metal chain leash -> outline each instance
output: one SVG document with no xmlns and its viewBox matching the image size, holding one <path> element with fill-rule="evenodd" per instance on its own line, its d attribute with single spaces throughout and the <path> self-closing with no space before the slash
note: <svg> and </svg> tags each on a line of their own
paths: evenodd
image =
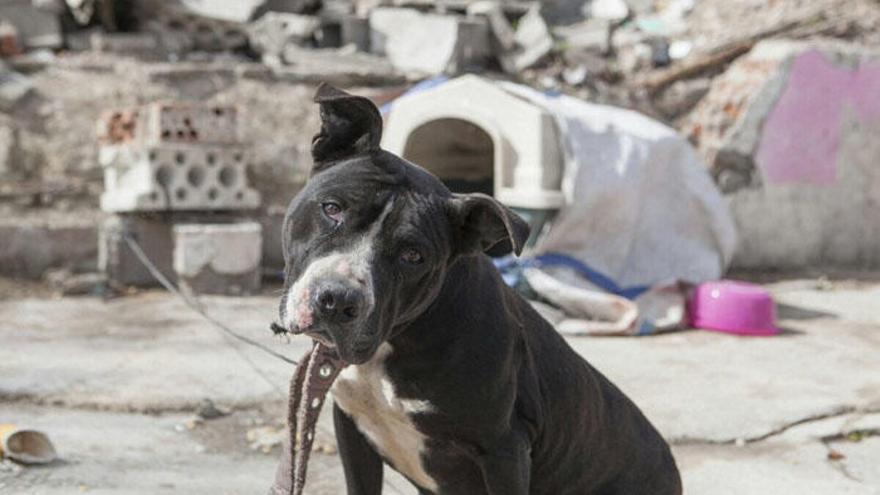
<svg viewBox="0 0 880 495">
<path fill-rule="evenodd" d="M 250 338 L 240 334 L 207 313 L 196 298 L 183 292 L 168 279 L 149 258 L 133 236 L 125 230 L 122 234 L 123 239 L 141 263 L 157 281 L 167 290 L 178 297 L 190 308 L 211 324 L 215 329 L 220 331 L 225 340 L 248 365 L 272 388 L 278 392 L 283 398 L 287 393 L 267 376 L 265 372 L 261 369 L 238 347 L 234 345 L 231 339 L 235 339 L 258 349 L 287 363 L 297 366 L 298 362 L 287 357 Z M 402 494 L 401 490 L 383 477 L 383 485 L 398 494 Z M 331 437 L 335 435 L 320 425 L 316 425 L 318 429 Z"/>
<path fill-rule="evenodd" d="M 155 265 L 147 256 L 141 247 L 129 232 L 123 232 L 122 237 L 138 259 L 150 273 L 165 289 L 179 297 L 188 306 L 225 334 L 249 345 L 259 349 L 272 356 L 295 366 L 298 365 L 297 361 L 291 359 L 248 337 L 240 334 L 208 314 L 197 299 L 183 292 L 170 281 Z"/>
</svg>

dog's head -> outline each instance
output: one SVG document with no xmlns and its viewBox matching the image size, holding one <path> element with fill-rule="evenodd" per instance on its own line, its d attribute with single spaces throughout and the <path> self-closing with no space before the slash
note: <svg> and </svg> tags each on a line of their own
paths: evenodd
<svg viewBox="0 0 880 495">
<path fill-rule="evenodd" d="M 322 126 L 312 143 L 314 166 L 308 183 L 290 204 L 284 221 L 283 248 L 286 264 L 286 281 L 280 307 L 281 324 L 291 333 L 303 333 L 336 349 L 341 359 L 357 365 L 370 359 L 380 344 L 424 312 L 438 296 L 450 266 L 465 257 L 476 256 L 493 247 L 519 254 L 528 235 L 528 225 L 518 216 L 486 194 L 454 195 L 432 174 L 379 148 L 382 129 L 381 114 L 371 101 L 322 84 L 314 99 L 320 106 Z"/>
</svg>

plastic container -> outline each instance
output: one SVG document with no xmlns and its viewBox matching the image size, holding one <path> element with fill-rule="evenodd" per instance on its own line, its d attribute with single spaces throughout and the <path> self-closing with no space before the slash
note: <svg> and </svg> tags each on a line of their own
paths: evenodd
<svg viewBox="0 0 880 495">
<path fill-rule="evenodd" d="M 777 335 L 779 331 L 776 325 L 776 306 L 769 292 L 757 285 L 736 281 L 714 281 L 700 284 L 695 289 L 688 302 L 688 315 L 692 326 L 697 328 L 740 335 L 761 336 Z"/>
<path fill-rule="evenodd" d="M 45 433 L 31 429 L 20 428 L 11 424 L 0 424 L 0 457 L 6 457 L 25 464 L 47 464 L 53 462 L 57 457 L 54 446 Z"/>
</svg>

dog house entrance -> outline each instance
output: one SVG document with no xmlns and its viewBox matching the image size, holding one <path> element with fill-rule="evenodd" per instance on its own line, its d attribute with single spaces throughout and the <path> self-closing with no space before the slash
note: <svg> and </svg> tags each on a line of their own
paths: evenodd
<svg viewBox="0 0 880 495">
<path fill-rule="evenodd" d="M 480 127 L 466 120 L 451 118 L 444 118 L 431 121 L 418 127 L 408 136 L 404 149 L 403 157 L 425 168 L 439 177 L 451 191 L 461 193 L 479 192 L 494 195 L 494 147 L 491 137 Z"/>
</svg>

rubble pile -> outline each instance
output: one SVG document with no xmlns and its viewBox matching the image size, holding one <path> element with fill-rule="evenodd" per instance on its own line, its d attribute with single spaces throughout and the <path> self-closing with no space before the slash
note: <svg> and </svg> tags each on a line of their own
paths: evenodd
<svg viewBox="0 0 880 495">
<path fill-rule="evenodd" d="M 101 201 L 112 202 L 113 181 L 135 180 L 136 171 L 123 172 L 118 163 L 95 141 L 94 124 L 105 110 L 148 106 L 156 102 L 192 102 L 235 110 L 250 191 L 242 193 L 242 202 L 253 208 L 255 195 L 262 197 L 254 216 L 264 220 L 264 247 L 278 245 L 272 237 L 286 203 L 307 177 L 309 144 L 318 119 L 310 100 L 314 84 L 325 81 L 371 95 L 381 104 L 392 99 L 413 83 L 437 76 L 479 73 L 486 77 L 524 83 L 541 90 L 568 94 L 591 101 L 634 109 L 685 131 L 711 165 L 732 122 L 732 109 L 750 105 L 747 82 L 731 108 L 706 103 L 730 68 L 766 39 L 806 41 L 833 38 L 858 50 L 880 44 L 880 3 L 867 0 L 819 0 L 442 0 L 252 0 L 208 2 L 197 0 L 0 0 L 0 212 L 36 218 L 39 211 L 52 211 L 52 229 L 82 224 L 82 218 L 94 218 Z M 138 205 L 155 196 L 155 207 L 163 206 L 158 189 L 143 190 Z M 262 259 L 279 265 L 281 255 L 266 247 Z M 139 156 L 140 167 L 152 167 L 149 152 Z M 41 261 L 25 272 L 38 274 L 46 262 Z M 126 115 L 112 131 L 126 131 Z M 715 177 L 735 181 L 730 172 Z M 172 176 L 186 184 L 186 174 Z M 707 130 L 701 138 L 693 129 Z M 192 159 L 207 158 L 194 151 Z"/>
</svg>

